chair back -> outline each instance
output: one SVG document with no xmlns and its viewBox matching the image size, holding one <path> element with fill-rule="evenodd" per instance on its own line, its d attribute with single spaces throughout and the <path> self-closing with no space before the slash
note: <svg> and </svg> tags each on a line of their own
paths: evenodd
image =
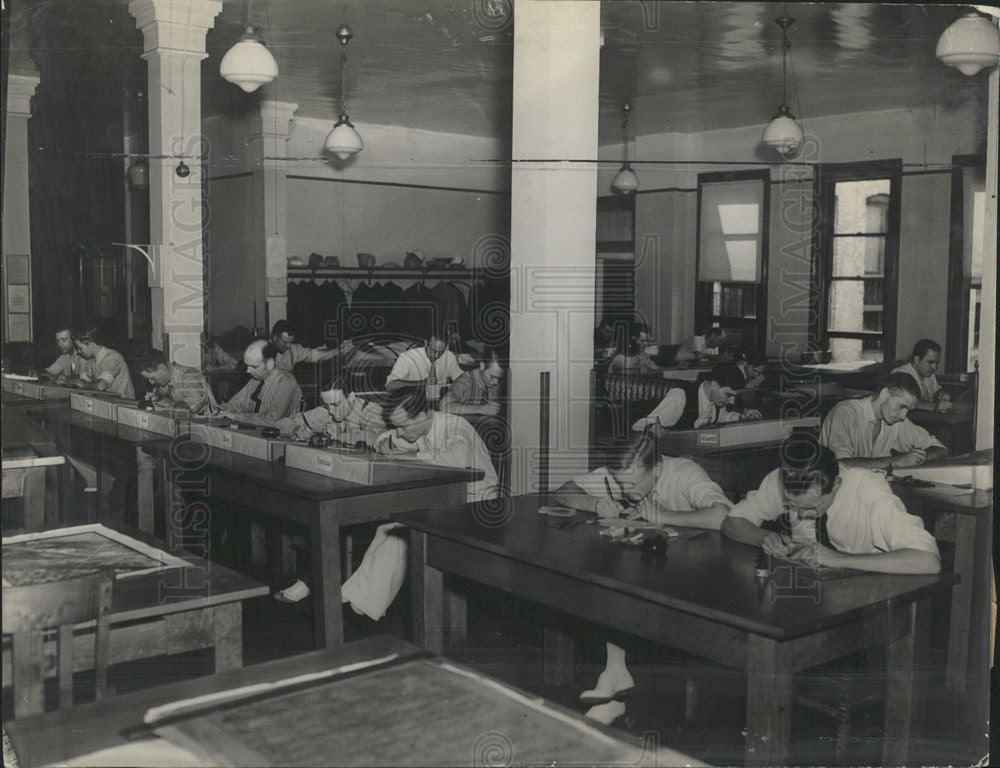
<svg viewBox="0 0 1000 768">
<path fill-rule="evenodd" d="M 2 588 L 2 632 L 12 638 L 11 655 L 15 718 L 44 713 L 44 683 L 46 672 L 44 641 L 46 631 L 56 629 L 57 652 L 56 656 L 59 685 L 59 708 L 73 705 L 74 625 L 95 621 L 94 643 L 95 696 L 98 700 L 106 695 L 110 620 L 114 575 L 113 571 L 104 570 L 62 581 Z"/>
</svg>

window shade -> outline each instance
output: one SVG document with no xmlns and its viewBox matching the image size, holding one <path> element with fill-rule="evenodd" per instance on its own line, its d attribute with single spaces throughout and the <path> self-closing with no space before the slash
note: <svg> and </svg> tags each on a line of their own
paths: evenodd
<svg viewBox="0 0 1000 768">
<path fill-rule="evenodd" d="M 754 180 L 708 183 L 701 186 L 698 280 L 710 282 L 732 282 L 759 283 L 761 279 L 762 220 L 764 187 L 763 180 Z"/>
</svg>

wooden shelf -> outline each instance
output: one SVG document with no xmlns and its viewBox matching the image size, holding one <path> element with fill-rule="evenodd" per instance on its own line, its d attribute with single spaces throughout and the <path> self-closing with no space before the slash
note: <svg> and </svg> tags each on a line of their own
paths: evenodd
<svg viewBox="0 0 1000 768">
<path fill-rule="evenodd" d="M 459 269 L 387 269 L 376 267 L 371 269 L 352 267 L 320 267 L 315 269 L 306 267 L 287 267 L 287 276 L 289 280 L 295 280 L 319 278 L 346 278 L 362 280 L 387 278 L 420 280 L 425 279 L 469 279 L 479 276 L 478 270 L 465 268 Z"/>
</svg>

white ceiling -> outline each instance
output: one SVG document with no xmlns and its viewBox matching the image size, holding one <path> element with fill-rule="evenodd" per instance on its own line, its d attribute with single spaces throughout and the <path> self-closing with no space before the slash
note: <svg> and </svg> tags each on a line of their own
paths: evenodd
<svg viewBox="0 0 1000 768">
<path fill-rule="evenodd" d="M 806 119 L 832 114 L 935 105 L 945 110 L 985 100 L 985 75 L 968 78 L 934 60 L 936 38 L 962 11 L 954 5 L 815 3 L 688 2 L 645 0 L 606 0 L 602 3 L 601 102 L 601 142 L 616 142 L 621 134 L 621 103 L 628 98 L 635 105 L 634 126 L 640 135 L 664 131 L 693 132 L 767 122 L 780 102 L 781 34 L 774 20 L 784 9 L 797 21 L 790 31 L 792 43 L 789 100 L 793 113 Z M 507 138 L 510 131 L 513 25 L 511 0 L 253 0 L 253 17 L 279 64 L 280 78 L 264 90 L 264 97 L 299 103 L 298 116 L 333 120 L 338 112 L 339 48 L 334 31 L 346 20 L 356 35 L 348 47 L 348 109 L 353 121 Z M 12 68 L 32 58 L 33 47 L 61 45 L 38 29 L 38 7 L 55 5 L 71 14 L 76 3 L 88 3 L 77 24 L 80 40 L 139 51 L 141 37 L 121 19 L 124 0 L 12 0 Z M 218 61 L 239 35 L 247 14 L 246 0 L 226 3 L 207 39 L 209 58 L 204 61 L 203 109 L 207 113 L 252 111 L 260 95 L 248 95 L 218 78 Z"/>
</svg>

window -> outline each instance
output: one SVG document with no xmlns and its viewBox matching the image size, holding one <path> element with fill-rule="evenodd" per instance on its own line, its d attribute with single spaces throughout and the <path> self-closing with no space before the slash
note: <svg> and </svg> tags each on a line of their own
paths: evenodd
<svg viewBox="0 0 1000 768">
<path fill-rule="evenodd" d="M 819 203 L 819 225 L 816 233 L 818 261 L 817 275 L 820 315 L 814 323 L 813 334 L 819 347 L 830 352 L 832 362 L 845 363 L 864 361 L 892 362 L 885 358 L 894 354 L 896 317 L 896 269 L 898 253 L 900 164 L 818 166 L 816 173 L 816 197 Z"/>
<path fill-rule="evenodd" d="M 718 325 L 725 329 L 732 345 L 743 348 L 750 354 L 763 353 L 765 349 L 768 203 L 770 178 L 769 171 L 749 171 L 698 175 L 698 246 L 696 312 L 696 329 Z"/>
<path fill-rule="evenodd" d="M 985 221 L 985 156 L 955 156 L 953 160 L 952 174 L 951 239 L 949 262 L 949 281 L 948 308 L 945 351 L 945 369 L 949 372 L 974 371 L 979 357 L 980 310 L 982 287 L 983 251 Z"/>
</svg>

